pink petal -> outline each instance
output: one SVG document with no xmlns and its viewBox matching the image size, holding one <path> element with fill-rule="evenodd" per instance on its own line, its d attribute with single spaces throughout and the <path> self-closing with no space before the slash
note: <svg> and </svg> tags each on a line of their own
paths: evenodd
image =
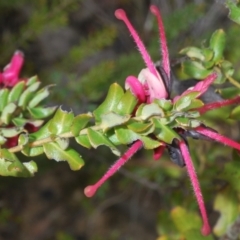
<svg viewBox="0 0 240 240">
<path fill-rule="evenodd" d="M 176 96 L 173 101 L 174 102 L 176 102 L 180 97 L 188 94 L 192 92 L 198 92 L 200 93 L 196 96 L 199 97 L 207 91 L 210 85 L 214 82 L 217 77 L 217 75 L 216 73 L 212 73 L 203 80 L 198 82 L 195 86 L 188 90 L 187 90 L 180 95 L 182 96 Z"/>
<path fill-rule="evenodd" d="M 24 57 L 22 52 L 20 51 L 16 51 L 13 56 L 9 64 L 5 67 L 3 72 L 2 75 L 3 79 L 3 83 L 7 86 L 13 86 L 18 82 L 19 78 L 20 71 L 24 62 Z"/>
<path fill-rule="evenodd" d="M 146 98 L 144 88 L 143 86 L 138 79 L 134 76 L 129 76 L 126 78 L 125 85 L 125 90 L 130 89 L 130 90 L 134 96 L 135 96 L 139 99 L 140 103 L 142 103 L 146 101 Z"/>
</svg>

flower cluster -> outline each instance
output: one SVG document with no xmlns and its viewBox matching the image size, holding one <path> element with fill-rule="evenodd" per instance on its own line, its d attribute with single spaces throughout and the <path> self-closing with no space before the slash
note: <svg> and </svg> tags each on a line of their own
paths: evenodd
<svg viewBox="0 0 240 240">
<path fill-rule="evenodd" d="M 185 91 L 181 96 L 177 96 L 171 99 L 170 97 L 171 87 L 171 71 L 168 51 L 164 28 L 160 13 L 156 6 L 151 6 L 150 10 L 156 17 L 158 22 L 161 47 L 162 62 L 159 66 L 154 64 L 144 45 L 122 9 L 116 10 L 115 15 L 118 19 L 122 20 L 126 25 L 135 41 L 138 48 L 147 67 L 141 71 L 138 77 L 132 76 L 127 76 L 126 81 L 125 88 L 130 90 L 134 96 L 138 98 L 138 106 L 142 104 L 150 104 L 157 100 L 165 99 L 171 102 L 171 104 L 175 104 L 182 98 L 194 95 L 194 100 L 193 109 L 201 115 L 210 110 L 222 107 L 228 105 L 240 102 L 240 97 L 207 104 L 202 103 L 198 98 L 207 91 L 210 85 L 214 82 L 217 77 L 216 73 L 211 74 L 191 88 Z M 236 149 L 240 150 L 240 144 L 219 134 L 214 130 L 207 127 L 199 121 L 197 125 L 187 125 L 179 127 L 174 126 L 172 130 L 175 131 L 179 138 L 173 139 L 171 143 L 162 140 L 161 145 L 155 148 L 153 158 L 159 160 L 165 148 L 168 150 L 171 160 L 181 166 L 186 166 L 187 171 L 195 194 L 202 218 L 203 224 L 201 231 L 203 235 L 208 235 L 211 231 L 197 175 L 192 162 L 188 146 L 187 137 L 191 137 L 195 139 L 203 139 L 217 141 Z M 118 159 L 98 182 L 85 188 L 85 196 L 92 197 L 100 186 L 108 179 L 135 154 L 140 149 L 144 146 L 142 141 L 140 139 L 132 143 L 131 147 Z"/>
</svg>

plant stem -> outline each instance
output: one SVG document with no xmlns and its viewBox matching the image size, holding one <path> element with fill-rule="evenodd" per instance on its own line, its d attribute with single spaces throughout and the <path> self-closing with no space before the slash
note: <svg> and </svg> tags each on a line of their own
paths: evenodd
<svg viewBox="0 0 240 240">
<path fill-rule="evenodd" d="M 41 139 L 31 142 L 28 145 L 28 147 L 33 148 L 31 147 L 36 147 L 41 146 L 46 143 L 53 142 L 60 138 L 70 138 L 75 136 L 71 133 L 73 132 L 66 132 L 61 134 L 56 136 L 57 137 L 51 136 Z M 13 153 L 18 152 L 23 150 L 24 145 L 19 145 L 8 149 L 9 152 Z M 86 129 L 82 129 L 79 133 L 79 137 L 81 135 L 86 135 L 87 133 L 88 128 L 84 128 Z M 99 124 L 98 126 L 94 126 L 90 128 L 94 130 L 96 130 L 97 131 L 102 129 L 102 128 Z"/>
<path fill-rule="evenodd" d="M 227 78 L 229 81 L 231 83 L 235 86 L 240 89 L 240 83 L 231 77 L 229 75 Z"/>
</svg>

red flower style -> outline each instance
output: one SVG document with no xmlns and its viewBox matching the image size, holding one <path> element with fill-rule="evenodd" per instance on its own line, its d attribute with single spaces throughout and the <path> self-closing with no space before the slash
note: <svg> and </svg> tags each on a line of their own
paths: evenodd
<svg viewBox="0 0 240 240">
<path fill-rule="evenodd" d="M 127 77 L 125 85 L 125 89 L 130 89 L 133 94 L 137 97 L 140 103 L 150 103 L 155 99 L 170 99 L 171 73 L 168 52 L 167 43 L 165 35 L 164 28 L 160 13 L 156 6 L 151 6 L 150 9 L 152 13 L 156 16 L 158 22 L 161 45 L 162 62 L 162 66 L 155 66 L 144 45 L 122 9 L 116 10 L 115 15 L 118 19 L 122 20 L 126 25 L 135 41 L 138 48 L 147 67 L 141 71 L 138 77 L 132 76 Z M 167 148 L 172 159 L 176 163 L 181 166 L 186 166 L 187 171 L 192 185 L 202 218 L 203 224 L 201 231 L 203 235 L 208 235 L 211 231 L 198 179 L 189 151 L 186 137 L 209 139 L 222 143 L 238 150 L 240 150 L 240 144 L 230 139 L 219 134 L 215 131 L 203 125 L 189 130 L 181 129 L 173 129 L 183 138 L 180 141 L 176 139 L 170 145 L 166 143 L 162 142 L 162 145 L 154 150 L 153 158 L 158 159 L 160 158 L 165 148 Z M 139 140 L 136 140 L 120 159 L 116 161 L 98 182 L 93 185 L 86 187 L 84 191 L 87 197 L 92 197 L 100 186 L 109 178 L 134 155 L 137 151 L 143 147 L 143 143 Z M 183 96 L 191 92 L 199 92 L 198 97 L 208 90 L 209 87 L 217 77 L 218 74 L 214 73 L 209 75 L 206 79 L 197 83 L 194 87 L 184 92 L 181 96 Z M 213 109 L 240 102 L 240 98 L 239 96 L 235 98 L 207 104 L 195 110 L 202 114 Z M 174 104 L 180 96 L 177 96 L 171 100 Z"/>
</svg>

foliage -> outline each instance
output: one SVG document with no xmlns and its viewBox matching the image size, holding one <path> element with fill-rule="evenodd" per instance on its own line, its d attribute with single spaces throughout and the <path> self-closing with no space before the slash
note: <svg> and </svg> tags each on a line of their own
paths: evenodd
<svg viewBox="0 0 240 240">
<path fill-rule="evenodd" d="M 85 113 L 75 115 L 72 111 L 63 110 L 63 107 L 46 107 L 43 103 L 50 94 L 51 84 L 39 90 L 40 82 L 36 76 L 25 79 L 19 78 L 15 85 L 6 85 L 1 78 L 0 101 L 0 176 L 31 177 L 37 172 L 37 163 L 32 159 L 36 156 L 45 154 L 47 158 L 57 161 L 66 161 L 72 170 L 79 170 L 84 164 L 83 157 L 70 145 L 70 138 L 75 139 L 76 143 L 88 149 L 104 146 L 117 156 L 122 156 L 120 145 L 131 146 L 124 155 L 126 159 L 118 165 L 113 165 L 118 169 L 141 147 L 154 152 L 154 158 L 160 154 L 157 150 L 167 147 L 172 161 L 181 166 L 187 164 L 183 156 L 184 151 L 179 147 L 179 143 L 188 143 L 187 137 L 208 140 L 212 138 L 239 150 L 239 145 L 217 133 L 210 128 L 204 129 L 207 124 L 215 128 L 220 127 L 204 112 L 239 102 L 239 96 L 240 86 L 239 81 L 234 79 L 234 64 L 225 58 L 225 48 L 228 34 L 222 28 L 214 32 L 207 43 L 200 47 L 190 46 L 181 50 L 180 54 L 186 57 L 181 64 L 182 75 L 199 80 L 193 88 L 173 98 L 139 101 L 138 95 L 130 89 L 123 89 L 117 82 L 110 85 L 107 96 L 99 105 L 95 104 Z M 220 154 L 227 159 L 230 155 L 225 148 L 214 147 L 210 149 L 208 159 L 202 155 L 202 149 L 190 140 L 188 144 L 195 147 L 196 151 L 192 153 L 194 162 L 200 174 L 199 178 L 204 190 L 204 195 L 213 197 L 214 191 L 214 209 L 221 214 L 213 229 L 215 236 L 221 237 L 238 216 L 239 187 L 237 183 L 239 176 L 239 152 L 233 151 L 231 161 L 225 162 L 217 175 L 214 159 L 218 159 Z M 75 95 L 87 96 L 89 101 L 98 101 L 104 94 L 105 86 L 114 81 L 122 81 L 128 72 L 139 68 L 138 64 L 128 64 L 139 60 L 137 54 L 132 52 L 127 55 L 122 55 L 116 60 L 105 60 L 84 75 L 80 77 L 81 85 L 73 81 L 67 84 L 67 88 Z M 179 199 L 171 201 L 171 214 L 166 210 L 159 212 L 159 222 L 157 228 L 161 239 L 213 239 L 213 236 L 203 237 L 199 232 L 201 220 L 196 212 L 196 206 L 188 199 Z M 73 67 L 73 62 L 80 61 L 111 45 L 116 38 L 116 28 L 109 26 L 94 33 L 87 39 L 71 49 L 66 57 L 58 64 L 66 67 L 53 73 L 50 77 L 57 85 L 56 75 L 60 78 L 68 71 L 71 79 L 78 79 L 77 74 L 71 74 Z M 39 2 L 35 7 L 39 8 L 29 23 L 25 25 L 21 31 L 26 32 L 21 41 L 26 41 L 43 31 L 43 24 L 50 19 L 52 24 L 47 27 L 64 26 L 67 20 L 67 15 L 58 14 L 61 9 L 68 8 L 72 11 L 76 6 L 73 0 L 62 2 L 54 1 L 53 6 L 59 6 L 52 12 L 47 8 L 45 3 Z M 182 170 L 162 165 L 162 180 L 156 171 L 150 176 L 148 171 L 139 173 L 155 180 L 162 182 L 164 177 L 180 181 L 183 175 Z M 225 101 L 221 103 L 205 103 L 203 99 L 199 99 L 214 80 L 216 90 Z M 231 124 L 237 123 L 240 113 L 240 109 L 238 105 L 233 109 L 227 109 L 227 120 L 223 118 L 221 111 L 214 112 L 215 116 L 225 122 L 231 119 Z M 229 18 L 239 24 L 239 10 L 238 5 L 229 0 L 225 4 L 230 10 Z M 188 23 L 189 19 L 182 22 L 172 31 L 168 33 L 170 39 L 175 37 Z M 227 187 L 220 188 L 214 186 L 204 189 L 214 179 L 224 181 Z M 24 154 L 29 161 L 24 163 L 20 160 L 18 152 Z M 63 233 L 59 233 L 58 239 L 73 239 Z M 180 19 L 186 10 L 179 10 L 176 19 Z M 94 194 L 89 187 L 85 192 L 89 197 Z M 150 53 L 155 49 L 155 43 L 150 42 Z M 136 143 L 142 143 L 138 147 L 134 148 Z M 189 5 L 187 9 L 192 9 L 194 5 Z M 193 17 L 199 17 L 192 11 Z M 57 95 L 61 100 L 61 91 Z M 181 207 L 177 205 L 185 201 Z M 10 43 L 9 51 L 13 50 Z M 7 66 L 2 74 L 6 73 Z M 166 195 L 166 204 L 169 199 Z"/>
</svg>

